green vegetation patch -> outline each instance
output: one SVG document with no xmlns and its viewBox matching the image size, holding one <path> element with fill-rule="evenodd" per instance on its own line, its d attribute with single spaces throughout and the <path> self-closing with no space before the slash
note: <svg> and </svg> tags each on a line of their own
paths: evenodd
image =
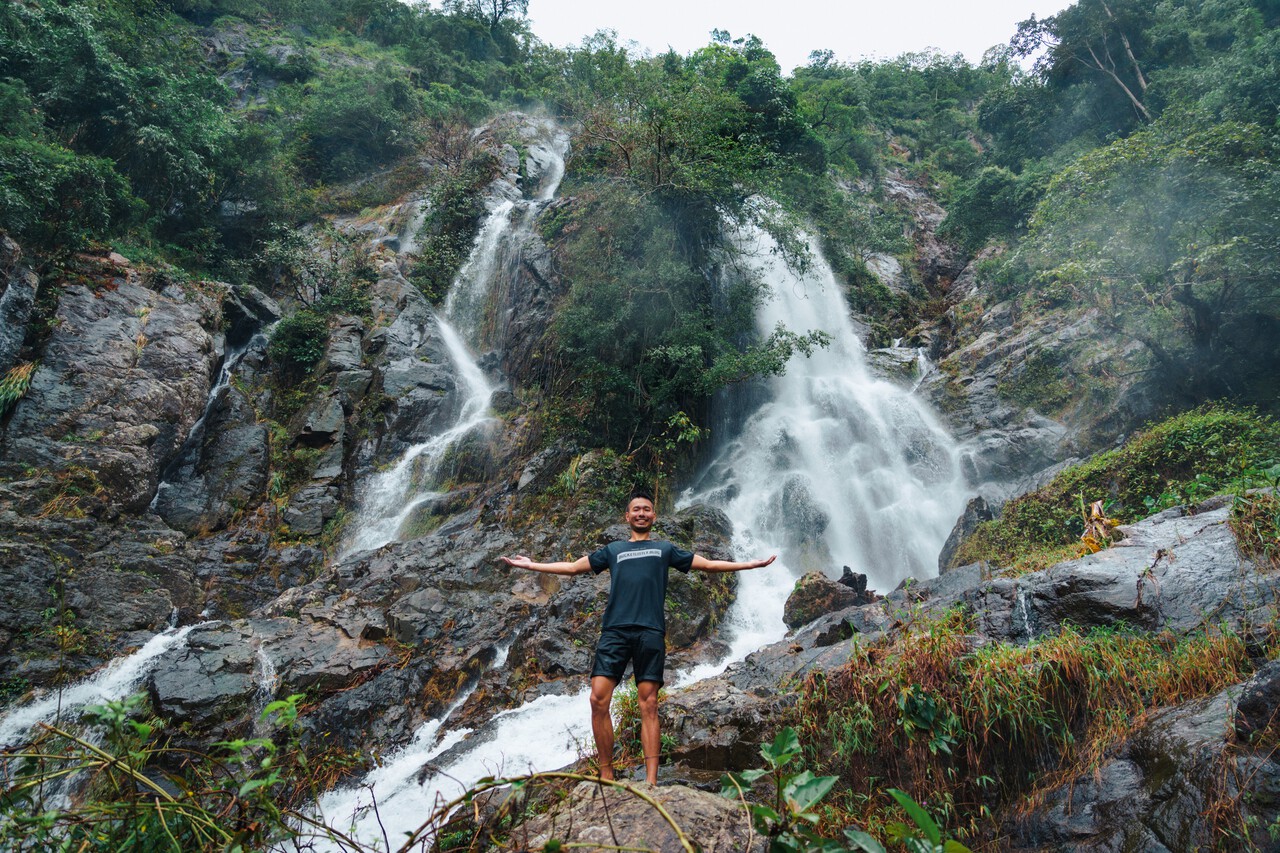
<svg viewBox="0 0 1280 853">
<path fill-rule="evenodd" d="M 1006 503 L 1000 519 L 983 523 L 959 548 L 954 561 L 958 566 L 983 559 L 1008 568 L 1037 568 L 1047 554 L 1059 557 L 1070 556 L 1062 550 L 1076 542 L 1085 529 L 1081 506 L 1101 499 L 1107 503 L 1107 515 L 1128 524 L 1161 509 L 1180 504 L 1191 504 L 1223 491 L 1265 484 L 1263 471 L 1280 459 L 1280 423 L 1257 412 L 1210 404 L 1170 418 L 1133 437 L 1122 448 L 1097 455 L 1086 462 L 1063 471 L 1044 487 Z"/>
<path fill-rule="evenodd" d="M 972 616 L 955 609 L 935 619 L 920 619 L 891 639 L 854 647 L 849 664 L 831 673 L 810 675 L 799 688 L 799 700 L 787 722 L 798 729 L 808 769 L 841 779 L 822 812 L 823 824 L 834 829 L 855 823 L 880 837 L 900 813 L 883 789 L 902 789 L 928 808 L 937 823 L 967 838 L 990 837 L 990 814 L 1021 799 L 1039 783 L 1053 787 L 1056 772 L 1083 773 L 1149 709 L 1209 695 L 1247 677 L 1252 668 L 1242 636 L 1215 632 L 1182 637 L 1125 630 L 1064 627 L 1060 633 L 1022 646 L 999 643 L 974 645 Z"/>
</svg>

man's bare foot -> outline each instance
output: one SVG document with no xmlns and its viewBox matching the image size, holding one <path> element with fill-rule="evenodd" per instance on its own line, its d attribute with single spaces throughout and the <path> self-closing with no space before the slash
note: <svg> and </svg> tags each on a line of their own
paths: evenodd
<svg viewBox="0 0 1280 853">
<path fill-rule="evenodd" d="M 606 767 L 600 767 L 599 778 L 603 781 L 615 781 L 614 771 L 612 767 L 604 768 Z"/>
</svg>

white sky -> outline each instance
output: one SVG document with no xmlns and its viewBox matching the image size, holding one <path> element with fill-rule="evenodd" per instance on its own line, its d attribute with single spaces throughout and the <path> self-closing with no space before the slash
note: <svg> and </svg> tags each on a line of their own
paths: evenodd
<svg viewBox="0 0 1280 853">
<path fill-rule="evenodd" d="M 1073 3 L 1069 0 L 808 0 L 621 0 L 529 0 L 528 14 L 534 33 L 545 42 L 561 47 L 578 44 L 583 37 L 602 29 L 615 29 L 622 44 L 633 40 L 656 54 L 672 48 L 682 55 L 709 43 L 712 28 L 728 30 L 734 39 L 750 33 L 759 36 L 775 55 L 785 74 L 807 62 L 811 50 L 831 49 L 839 61 L 855 61 L 862 58 L 887 58 L 933 46 L 948 54 L 959 52 L 975 63 L 991 45 L 1007 43 L 1021 20 L 1053 14 Z"/>
</svg>

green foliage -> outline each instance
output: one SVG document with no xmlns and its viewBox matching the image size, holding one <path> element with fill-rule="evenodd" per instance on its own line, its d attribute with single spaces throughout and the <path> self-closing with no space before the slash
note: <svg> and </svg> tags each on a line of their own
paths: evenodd
<svg viewBox="0 0 1280 853">
<path fill-rule="evenodd" d="M 144 693 L 127 699 L 85 709 L 82 724 L 101 731 L 101 741 L 63 727 L 46 725 L 33 742 L 4 755 L 6 789 L 0 795 L 0 842 L 12 849 L 71 849 L 83 851 L 259 850 L 291 839 L 304 840 L 313 836 L 343 837 L 282 805 L 284 782 L 288 773 L 306 773 L 307 761 L 293 752 L 283 757 L 274 739 L 240 739 L 217 744 L 220 756 L 193 754 L 166 746 L 163 722 L 143 715 Z M 261 716 L 286 736 L 297 720 L 300 693 L 268 705 Z M 61 785 L 85 785 L 90 797 L 59 801 L 56 795 Z"/>
<path fill-rule="evenodd" d="M 1226 122 L 1196 126 L 1197 118 L 1166 115 L 1152 127 L 1080 158 L 1073 166 L 1055 176 L 1031 223 L 1036 246 L 1050 265 L 1040 280 L 1066 282 L 1097 304 L 1120 329 L 1142 341 L 1167 379 L 1192 400 L 1248 391 L 1266 397 L 1279 362 L 1268 344 L 1280 324 L 1276 301 L 1280 286 L 1271 261 L 1280 249 L 1280 225 L 1273 214 L 1280 202 L 1275 144 L 1257 127 Z"/>
<path fill-rule="evenodd" d="M 422 114 L 420 97 L 403 70 L 386 63 L 372 69 L 356 68 L 329 71 L 322 84 L 308 83 L 301 92 L 301 114 L 296 130 L 304 174 L 322 181 L 344 180 L 384 165 L 413 151 L 416 146 L 414 123 Z"/>
<path fill-rule="evenodd" d="M 977 251 L 992 237 L 1012 237 L 1024 229 L 1032 211 L 1044 189 L 1045 177 L 1039 173 L 1028 171 L 1019 176 L 999 166 L 986 166 L 959 184 L 952 194 L 947 217 L 940 227 L 940 234 L 953 239 L 968 251 Z"/>
<path fill-rule="evenodd" d="M 272 331 L 268 347 L 268 354 L 287 374 L 307 374 L 323 359 L 328 338 L 328 320 L 323 316 L 309 309 L 303 309 L 279 321 Z"/>
<path fill-rule="evenodd" d="M 1229 523 L 1236 536 L 1241 551 L 1263 567 L 1273 569 L 1280 568 L 1280 497 L 1276 494 L 1280 486 L 1280 462 L 1273 462 L 1265 470 L 1259 471 L 1256 480 L 1269 484 L 1265 490 L 1251 491 L 1237 495 L 1233 501 Z"/>
<path fill-rule="evenodd" d="M 74 250 L 83 247 L 90 239 L 102 236 L 128 218 L 134 209 L 134 201 L 127 182 L 114 168 L 110 161 L 98 157 L 79 156 L 55 143 L 34 139 L 0 137 L 0 219 L 15 237 L 36 251 L 57 249 Z"/>
<path fill-rule="evenodd" d="M 793 169 L 819 170 L 823 162 L 822 147 L 799 113 L 796 97 L 782 79 L 775 59 L 757 38 L 718 41 L 683 58 L 671 52 L 650 60 L 631 61 L 614 39 L 600 33 L 565 56 L 562 109 L 582 125 L 576 168 L 584 173 L 625 180 L 638 191 L 653 198 L 676 221 L 686 254 L 697 263 L 720 232 L 723 216 L 741 219 L 754 216 L 748 198 L 766 192 Z"/>
<path fill-rule="evenodd" d="M 761 754 L 765 760 L 765 767 L 726 775 L 722 778 L 721 797 L 742 799 L 757 831 L 770 839 L 769 846 L 770 853 L 800 853 L 804 851 L 834 851 L 842 848 L 821 838 L 816 829 L 818 817 L 814 809 L 818 802 L 827 795 L 838 779 L 832 776 L 818 777 L 808 770 L 795 772 L 788 766 L 801 755 L 800 744 L 794 729 L 788 727 L 779 731 L 773 742 L 761 746 Z M 774 796 L 771 804 L 745 800 L 745 794 L 756 781 L 768 777 Z"/>
<path fill-rule="evenodd" d="M 706 275 L 690 265 L 678 224 L 659 204 L 622 191 L 616 185 L 597 184 L 578 192 L 572 214 L 558 225 L 561 275 L 571 286 L 553 324 L 556 359 L 575 368 L 557 397 L 553 425 L 562 432 L 629 454 L 656 441 L 676 414 L 685 412 L 695 425 L 701 420 L 709 395 L 726 384 L 782 372 L 791 355 L 825 343 L 821 335 L 795 333 L 779 327 L 764 341 L 742 347 L 733 344 L 753 331 L 754 307 L 760 297 L 760 282 L 741 277 L 726 284 L 723 292 L 713 288 Z M 655 445 L 658 455 L 667 451 Z"/>
<path fill-rule="evenodd" d="M 1079 511 L 1080 501 L 1106 500 L 1108 514 L 1126 523 L 1138 520 L 1150 513 L 1176 504 L 1194 503 L 1221 491 L 1265 484 L 1257 473 L 1280 458 L 1280 423 L 1251 411 L 1217 406 L 1206 406 L 1168 419 L 1131 438 L 1122 448 L 1099 454 L 1083 464 L 1065 470 L 1044 487 L 1006 503 L 1000 519 L 984 523 L 962 545 L 955 558 L 957 565 L 985 559 L 1003 566 L 1036 565 L 1038 555 L 1047 550 L 1058 556 L 1058 550 L 1076 541 L 1084 530 Z"/>
<path fill-rule="evenodd" d="M 260 251 L 254 258 L 255 266 L 272 282 L 275 293 L 288 295 L 318 315 L 327 316 L 337 314 L 365 315 L 370 309 L 369 287 L 378 277 L 371 264 L 369 247 L 361 235 L 342 233 L 324 221 L 307 229 L 280 229 L 275 237 L 264 242 Z"/>
<path fill-rule="evenodd" d="M 8 413 L 26 393 L 30 386 L 31 381 L 38 363 L 34 362 L 28 362 L 11 367 L 0 381 L 0 417 Z"/>
<path fill-rule="evenodd" d="M 411 280 L 432 302 L 438 303 L 445 298 L 454 279 L 468 257 L 485 213 L 483 191 L 497 174 L 497 162 L 489 152 L 477 152 L 456 167 L 448 169 L 430 195 L 430 209 L 418 234 L 419 244 L 416 260 L 410 273 Z"/>
<path fill-rule="evenodd" d="M 840 780 L 835 776 L 816 776 L 809 770 L 796 770 L 789 765 L 803 760 L 803 752 L 795 728 L 783 727 L 772 740 L 759 748 L 766 764 L 762 768 L 723 775 L 721 783 L 721 797 L 741 800 L 758 832 L 769 840 L 768 853 L 843 853 L 849 851 L 884 853 L 885 848 L 868 833 L 848 827 L 843 833 L 850 846 L 823 837 L 818 828 L 820 803 Z M 934 819 L 906 793 L 890 788 L 887 792 L 895 799 L 913 822 L 914 827 L 898 821 L 888 826 L 888 835 L 914 853 L 968 853 L 969 848 L 952 839 L 946 839 Z M 759 779 L 768 779 L 773 796 L 772 804 L 747 799 L 747 794 Z"/>
<path fill-rule="evenodd" d="M 1024 407 L 1035 407 L 1040 413 L 1052 413 L 1059 410 L 1071 400 L 1073 388 L 1066 380 L 1063 372 L 1065 359 L 1061 354 L 1051 351 L 1039 350 L 1027 357 L 1025 361 L 1014 367 L 1013 375 L 997 384 L 997 391 L 1003 397 Z"/>
</svg>

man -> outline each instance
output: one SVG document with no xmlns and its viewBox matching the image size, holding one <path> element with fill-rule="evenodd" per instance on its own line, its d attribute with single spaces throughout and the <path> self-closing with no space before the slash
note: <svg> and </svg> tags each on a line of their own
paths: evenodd
<svg viewBox="0 0 1280 853">
<path fill-rule="evenodd" d="M 731 572 L 768 566 L 776 557 L 745 562 L 709 560 L 664 541 L 649 538 L 656 518 L 652 495 L 638 490 L 632 494 L 623 517 L 631 530 L 630 540 L 612 543 L 573 562 L 538 563 L 523 555 L 501 558 L 509 566 L 558 575 L 572 575 L 609 570 L 611 575 L 610 593 L 591 675 L 591 719 L 601 778 L 609 781 L 615 777 L 612 762 L 614 735 L 610 709 L 613 693 L 629 661 L 633 664 L 641 722 L 641 735 L 647 782 L 656 785 L 660 746 L 657 696 L 662 683 L 665 660 L 665 597 L 670 566 L 682 571 Z"/>
</svg>

